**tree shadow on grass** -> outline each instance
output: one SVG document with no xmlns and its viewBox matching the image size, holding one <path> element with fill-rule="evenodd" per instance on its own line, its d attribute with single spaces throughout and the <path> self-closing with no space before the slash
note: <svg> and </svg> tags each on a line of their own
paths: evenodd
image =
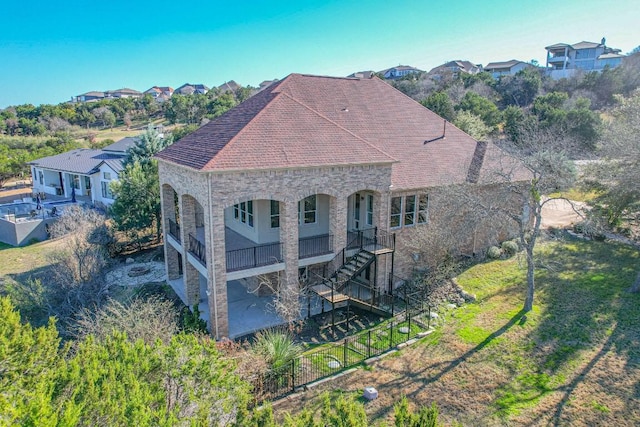
<svg viewBox="0 0 640 427">
<path fill-rule="evenodd" d="M 560 264 L 563 268 L 543 271 L 538 275 L 538 288 L 537 298 L 544 303 L 545 310 L 541 314 L 539 323 L 527 339 L 539 344 L 529 356 L 540 362 L 538 370 L 542 373 L 567 375 L 570 381 L 554 389 L 563 393 L 550 421 L 554 425 L 571 423 L 572 419 L 565 419 L 565 410 L 578 386 L 588 380 L 600 383 L 607 394 L 627 405 L 629 413 L 636 410 L 628 398 L 631 390 L 602 383 L 610 380 L 606 366 L 599 366 L 600 362 L 611 353 L 625 361 L 625 369 L 634 371 L 640 378 L 640 296 L 624 292 L 635 278 L 638 255 L 637 250 L 628 246 L 609 243 L 573 241 L 551 246 L 540 255 L 541 261 L 550 260 Z M 599 350 L 589 359 L 585 359 L 585 355 L 595 348 Z M 574 373 L 571 367 L 574 363 L 584 367 Z M 637 392 L 634 398 L 637 405 L 639 396 Z M 587 419 L 590 414 L 583 414 Z"/>
<path fill-rule="evenodd" d="M 523 325 L 527 320 L 526 314 L 522 309 L 506 323 L 488 336 L 481 342 L 458 357 L 448 362 L 444 362 L 431 364 L 418 371 L 412 370 L 410 375 L 407 375 L 407 370 L 397 370 L 398 378 L 389 384 L 390 387 L 400 390 L 407 390 L 403 385 L 404 382 L 419 382 L 420 386 L 413 391 L 405 394 L 408 398 L 416 398 L 423 388 L 437 382 L 446 374 L 454 370 L 480 352 L 495 340 L 508 331 L 516 324 Z M 381 417 L 385 414 L 386 408 L 380 408 L 373 416 L 374 419 Z M 438 370 L 434 375 L 428 375 L 424 372 L 428 370 Z"/>
</svg>

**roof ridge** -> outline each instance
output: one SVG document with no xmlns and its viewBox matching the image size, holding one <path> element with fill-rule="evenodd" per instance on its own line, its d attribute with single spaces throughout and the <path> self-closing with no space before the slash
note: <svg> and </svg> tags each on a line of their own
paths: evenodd
<svg viewBox="0 0 640 427">
<path fill-rule="evenodd" d="M 200 170 L 206 170 L 212 165 L 216 163 L 217 158 L 225 152 L 229 146 L 234 144 L 241 134 L 242 135 L 252 122 L 265 113 L 266 107 L 273 103 L 283 92 L 275 92 L 276 89 L 292 75 L 290 75 L 271 85 L 266 89 L 258 93 L 265 97 L 268 94 L 272 94 L 276 95 L 272 99 L 265 103 L 265 105 L 235 134 L 211 159 L 200 168 Z M 218 118 L 224 117 L 228 112 L 234 110 L 232 108 Z M 266 91 L 272 89 L 268 92 Z"/>
<path fill-rule="evenodd" d="M 279 92 L 298 104 L 302 106 L 328 122 L 358 139 L 377 151 L 383 154 L 391 159 L 395 161 L 399 161 L 397 158 L 391 155 L 377 147 L 367 140 L 342 126 L 324 115 L 290 95 L 285 92 Z"/>
</svg>

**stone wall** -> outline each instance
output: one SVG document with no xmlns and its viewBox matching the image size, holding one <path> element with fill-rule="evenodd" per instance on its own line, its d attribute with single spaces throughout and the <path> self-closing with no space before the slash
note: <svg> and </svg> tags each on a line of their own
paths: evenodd
<svg viewBox="0 0 640 427">
<path fill-rule="evenodd" d="M 278 170 L 233 172 L 200 172 L 159 160 L 160 184 L 176 191 L 180 200 L 182 234 L 185 251 L 188 243 L 186 230 L 195 229 L 196 212 L 203 211 L 207 260 L 209 305 L 211 313 L 211 332 L 218 338 L 225 336 L 228 331 L 226 285 L 224 209 L 244 201 L 262 199 L 280 201 L 280 240 L 283 244 L 285 266 L 283 286 L 298 286 L 298 201 L 314 194 L 325 194 L 330 196 L 330 232 L 334 237 L 334 250 L 339 251 L 346 245 L 347 227 L 347 198 L 354 192 L 368 190 L 374 191 L 374 216 L 378 227 L 386 231 L 388 224 L 388 208 L 391 165 L 367 165 Z M 163 201 L 163 218 L 172 218 L 171 203 Z M 185 252 L 183 257 L 185 275 L 189 275 L 190 269 Z M 168 190 L 162 190 L 163 199 L 170 194 Z M 168 222 L 163 219 L 164 230 L 168 231 Z M 190 284 L 193 280 L 185 277 L 185 283 Z"/>
</svg>

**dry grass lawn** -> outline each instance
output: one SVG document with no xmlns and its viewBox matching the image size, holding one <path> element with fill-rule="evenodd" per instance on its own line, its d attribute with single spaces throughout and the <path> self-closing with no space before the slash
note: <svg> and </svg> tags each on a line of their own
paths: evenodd
<svg viewBox="0 0 640 427">
<path fill-rule="evenodd" d="M 445 425 L 454 424 L 488 426 L 510 425 L 525 426 L 551 425 L 590 426 L 599 425 L 640 426 L 640 295 L 628 294 L 626 290 L 635 277 L 639 259 L 638 251 L 628 246 L 610 243 L 566 241 L 541 243 L 538 252 L 537 299 L 534 311 L 523 317 L 524 274 L 522 262 L 517 258 L 480 264 L 463 273 L 458 280 L 465 289 L 477 295 L 478 301 L 444 315 L 444 324 L 438 331 L 414 346 L 382 360 L 368 368 L 329 382 L 276 405 L 276 413 L 295 412 L 304 407 L 314 408 L 320 405 L 319 394 L 324 392 L 361 394 L 364 387 L 373 386 L 379 390 L 380 398 L 364 406 L 374 420 L 392 422 L 393 405 L 404 393 L 414 405 L 428 405 L 436 401 Z"/>
</svg>

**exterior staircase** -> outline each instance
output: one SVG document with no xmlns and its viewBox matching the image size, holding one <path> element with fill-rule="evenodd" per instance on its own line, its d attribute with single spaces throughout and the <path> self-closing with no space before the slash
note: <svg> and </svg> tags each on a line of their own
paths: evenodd
<svg viewBox="0 0 640 427">
<path fill-rule="evenodd" d="M 338 253 L 328 264 L 328 270 L 318 283 L 313 285 L 309 288 L 324 300 L 330 303 L 334 309 L 336 304 L 352 302 L 367 308 L 386 311 L 376 305 L 376 296 L 380 293 L 374 287 L 357 277 L 376 261 L 377 255 L 395 251 L 395 235 L 387 233 L 376 228 L 370 229 L 352 232 L 347 246 Z M 347 257 L 347 252 L 353 255 Z"/>
</svg>

